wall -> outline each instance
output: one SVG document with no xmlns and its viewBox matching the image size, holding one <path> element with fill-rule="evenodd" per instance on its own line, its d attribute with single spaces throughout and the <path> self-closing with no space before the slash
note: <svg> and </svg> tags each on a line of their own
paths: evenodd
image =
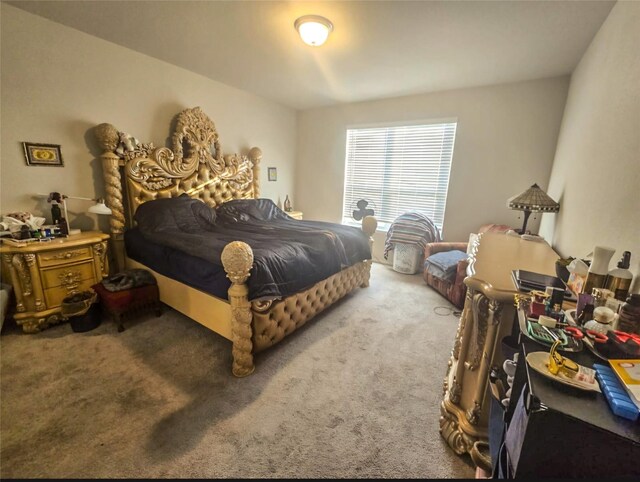
<svg viewBox="0 0 640 482">
<path fill-rule="evenodd" d="M 544 215 L 540 233 L 564 256 L 586 257 L 598 245 L 610 246 L 617 249 L 609 268 L 614 268 L 625 249 L 632 252 L 632 271 L 640 275 L 640 2 L 618 2 L 611 11 L 572 75 L 567 102 L 550 179 L 548 193 L 561 202 L 561 211 L 555 216 Z"/>
<path fill-rule="evenodd" d="M 101 168 L 96 157 L 101 154 L 89 130 L 97 124 L 107 122 L 145 142 L 153 142 L 157 146 L 165 145 L 171 135 L 170 127 L 176 114 L 186 107 L 201 106 L 216 124 L 223 151 L 245 153 L 253 146 L 259 146 L 263 151 L 261 176 L 262 196 L 283 201 L 286 194 L 293 195 L 296 140 L 296 111 L 257 96 L 208 79 L 199 75 L 9 6 L 1 4 L 1 27 L 1 103 L 2 107 L 0 213 L 22 210 L 50 218 L 50 206 L 42 198 L 35 198 L 32 194 L 59 191 L 71 196 L 94 197 L 103 195 Z M 62 146 L 64 167 L 26 167 L 21 141 L 58 144 Z M 100 228 L 108 231 L 108 223 L 102 219 L 98 222 L 94 215 L 79 213 L 90 205 L 83 201 L 69 201 L 71 225 L 86 230 Z M 278 182 L 267 182 L 267 167 L 278 167 Z"/>
<path fill-rule="evenodd" d="M 443 229 L 444 239 L 451 241 L 463 241 L 482 224 L 493 222 L 520 227 L 522 222 L 517 213 L 506 208 L 507 199 L 523 191 L 536 182 L 544 189 L 550 173 L 569 82 L 568 76 L 548 79 L 434 93 L 328 107 L 301 111 L 298 117 L 298 161 L 294 207 L 305 212 L 305 217 L 335 222 L 341 220 L 345 164 L 346 128 L 351 126 L 419 120 L 457 118 L 458 122 Z M 384 235 L 376 235 L 376 259 L 380 260 Z M 528 227 L 535 231 L 539 222 L 531 217 Z"/>
</svg>

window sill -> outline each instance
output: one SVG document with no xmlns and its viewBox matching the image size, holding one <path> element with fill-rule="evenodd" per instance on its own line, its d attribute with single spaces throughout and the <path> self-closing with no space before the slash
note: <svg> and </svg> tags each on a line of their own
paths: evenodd
<svg viewBox="0 0 640 482">
<path fill-rule="evenodd" d="M 376 232 L 384 233 L 386 234 L 390 228 L 391 227 L 391 223 L 382 222 L 378 222 L 377 229 L 376 227 Z M 343 221 L 342 224 L 345 225 L 354 227 L 361 228 L 362 224 L 358 222 L 347 222 Z"/>
</svg>

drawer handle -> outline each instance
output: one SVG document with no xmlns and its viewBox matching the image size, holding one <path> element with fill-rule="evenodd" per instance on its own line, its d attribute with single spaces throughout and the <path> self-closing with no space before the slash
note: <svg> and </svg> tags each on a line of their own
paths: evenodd
<svg viewBox="0 0 640 482">
<path fill-rule="evenodd" d="M 61 253 L 53 255 L 47 257 L 43 257 L 44 261 L 52 261 L 60 259 L 69 259 L 76 256 L 81 256 L 85 253 L 81 250 L 76 250 L 74 251 L 68 251 L 64 253 Z"/>
</svg>

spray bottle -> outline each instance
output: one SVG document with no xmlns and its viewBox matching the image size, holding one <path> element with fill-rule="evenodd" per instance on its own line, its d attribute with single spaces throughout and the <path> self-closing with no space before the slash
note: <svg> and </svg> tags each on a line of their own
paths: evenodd
<svg viewBox="0 0 640 482">
<path fill-rule="evenodd" d="M 610 290 L 614 293 L 614 297 L 619 300 L 625 301 L 629 292 L 633 276 L 633 275 L 629 269 L 631 252 L 625 250 L 622 257 L 617 266 L 617 268 L 609 271 L 605 283 L 605 288 Z"/>
</svg>

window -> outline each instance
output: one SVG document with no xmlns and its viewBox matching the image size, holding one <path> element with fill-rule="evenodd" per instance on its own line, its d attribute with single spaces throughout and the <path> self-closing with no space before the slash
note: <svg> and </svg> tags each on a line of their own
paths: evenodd
<svg viewBox="0 0 640 482">
<path fill-rule="evenodd" d="M 343 224 L 354 224 L 353 211 L 357 210 L 356 203 L 362 198 L 369 202 L 368 208 L 373 208 L 380 227 L 385 230 L 399 215 L 411 211 L 416 211 L 427 215 L 442 232 L 447 192 L 456 130 L 456 122 L 443 123 L 351 129 L 347 129 L 346 166 L 343 211 Z"/>
</svg>

